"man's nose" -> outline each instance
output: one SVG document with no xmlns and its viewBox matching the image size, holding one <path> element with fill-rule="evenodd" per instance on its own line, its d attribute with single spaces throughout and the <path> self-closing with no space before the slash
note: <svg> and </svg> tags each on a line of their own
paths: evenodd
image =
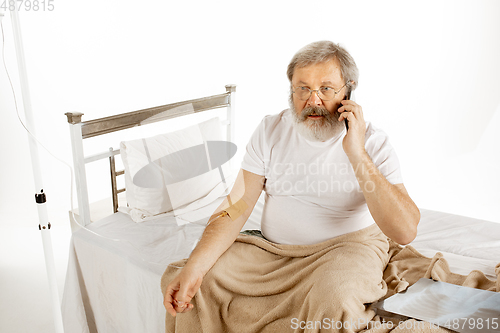
<svg viewBox="0 0 500 333">
<path fill-rule="evenodd" d="M 316 90 L 315 90 L 311 92 L 311 95 L 307 101 L 307 105 L 312 105 L 319 106 L 322 104 L 322 100 L 320 99 L 318 95 L 318 91 Z"/>
</svg>

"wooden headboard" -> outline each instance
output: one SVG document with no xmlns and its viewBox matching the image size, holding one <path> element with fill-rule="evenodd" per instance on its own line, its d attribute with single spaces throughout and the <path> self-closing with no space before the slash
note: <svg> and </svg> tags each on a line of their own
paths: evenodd
<svg viewBox="0 0 500 333">
<path fill-rule="evenodd" d="M 117 188 L 116 176 L 124 174 L 124 170 L 116 171 L 115 162 L 115 155 L 120 153 L 119 149 L 111 149 L 106 152 L 88 156 L 84 156 L 83 140 L 89 138 L 126 129 L 191 114 L 219 108 L 227 107 L 227 117 L 224 123 L 227 127 L 227 141 L 234 141 L 234 117 L 235 107 L 234 94 L 236 90 L 236 85 L 225 85 L 227 93 L 165 105 L 150 108 L 82 122 L 83 113 L 77 112 L 71 112 L 65 113 L 70 129 L 72 149 L 80 223 L 84 225 L 91 223 L 90 216 L 90 211 L 85 164 L 105 158 L 110 160 L 110 169 L 112 190 L 113 208 L 114 213 L 118 208 L 118 194 L 126 190 Z"/>
</svg>

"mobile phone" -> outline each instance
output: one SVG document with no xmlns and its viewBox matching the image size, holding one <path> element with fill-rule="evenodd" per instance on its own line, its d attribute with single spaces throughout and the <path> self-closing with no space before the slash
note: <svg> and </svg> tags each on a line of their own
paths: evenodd
<svg viewBox="0 0 500 333">
<path fill-rule="evenodd" d="M 351 98 L 351 91 L 349 90 L 346 94 L 345 98 L 343 99 L 346 100 L 350 100 Z M 349 129 L 349 127 L 347 118 L 345 119 L 344 119 L 346 130 L 347 132 Z"/>
</svg>

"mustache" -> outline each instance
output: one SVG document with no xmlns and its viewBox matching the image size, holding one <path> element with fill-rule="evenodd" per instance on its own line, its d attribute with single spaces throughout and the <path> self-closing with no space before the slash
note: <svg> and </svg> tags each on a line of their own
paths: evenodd
<svg viewBox="0 0 500 333">
<path fill-rule="evenodd" d="M 304 121 L 306 120 L 308 116 L 313 115 L 323 116 L 328 122 L 332 122 L 338 119 L 339 115 L 338 111 L 335 110 L 332 114 L 325 108 L 317 106 L 310 106 L 305 108 L 304 108 L 298 116 L 300 122 Z"/>
</svg>

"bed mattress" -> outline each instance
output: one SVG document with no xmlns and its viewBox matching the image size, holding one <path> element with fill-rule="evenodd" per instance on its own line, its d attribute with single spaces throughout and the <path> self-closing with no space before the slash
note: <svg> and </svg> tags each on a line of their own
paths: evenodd
<svg viewBox="0 0 500 333">
<path fill-rule="evenodd" d="M 190 223 L 180 225 L 174 216 L 164 216 L 141 223 L 134 223 L 127 214 L 119 212 L 88 225 L 89 230 L 81 229 L 74 231 L 70 247 L 70 256 L 62 306 L 64 326 L 67 332 L 164 332 L 164 318 L 166 313 L 160 288 L 160 278 L 169 263 L 188 257 L 206 227 L 202 224 Z M 500 260 L 500 224 L 445 213 L 422 209 L 422 215 L 417 237 L 411 245 L 425 256 L 432 257 L 437 252 L 441 252 L 448 261 L 452 272 L 460 274 L 467 274 L 472 270 L 482 270 L 488 277 L 495 278 L 494 267 Z M 243 229 L 259 229 L 263 205 L 262 196 Z"/>
<path fill-rule="evenodd" d="M 496 279 L 494 268 L 500 261 L 500 223 L 496 223 L 447 213 L 423 209 L 420 209 L 421 213 L 421 220 L 418 227 L 418 233 L 416 239 L 410 244 L 426 257 L 433 257 L 436 252 L 441 252 L 450 265 L 451 271 L 459 274 L 466 275 L 473 270 L 480 270 L 489 278 Z"/>
</svg>

